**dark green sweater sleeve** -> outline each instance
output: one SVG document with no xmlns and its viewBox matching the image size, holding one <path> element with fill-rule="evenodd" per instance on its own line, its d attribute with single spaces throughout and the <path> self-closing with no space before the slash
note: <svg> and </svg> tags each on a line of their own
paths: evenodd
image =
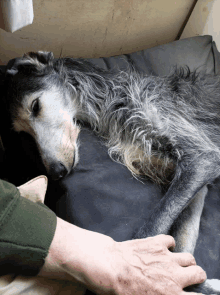
<svg viewBox="0 0 220 295">
<path fill-rule="evenodd" d="M 20 196 L 19 190 L 13 185 L 0 179 L 0 275 L 11 273 L 32 276 L 36 275 L 40 270 L 43 265 L 53 238 L 56 227 L 56 215 L 48 208 L 44 204 L 34 203 Z"/>
</svg>

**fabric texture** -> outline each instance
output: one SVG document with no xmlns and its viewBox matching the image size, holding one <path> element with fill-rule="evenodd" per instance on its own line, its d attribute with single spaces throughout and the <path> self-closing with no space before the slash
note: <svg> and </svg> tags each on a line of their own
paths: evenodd
<svg viewBox="0 0 220 295">
<path fill-rule="evenodd" d="M 217 49 L 216 45 L 211 36 L 205 35 L 207 36 L 199 36 L 176 41 L 166 44 L 129 54 L 113 57 L 94 59 L 87 59 L 96 65 L 105 69 L 114 69 L 112 68 L 123 70 L 127 68 L 127 62 L 133 65 L 140 72 L 150 75 L 164 76 L 169 74 L 173 67 L 188 66 L 192 70 L 205 71 L 208 73 L 220 74 L 220 54 Z"/>
<path fill-rule="evenodd" d="M 55 232 L 56 224 L 56 215 L 43 204 L 39 203 L 36 204 L 20 196 L 18 189 L 13 185 L 2 180 L 0 182 L 0 267 L 0 275 L 3 275 L 11 273 L 29 276 L 32 276 L 37 274 L 43 265 Z"/>
</svg>

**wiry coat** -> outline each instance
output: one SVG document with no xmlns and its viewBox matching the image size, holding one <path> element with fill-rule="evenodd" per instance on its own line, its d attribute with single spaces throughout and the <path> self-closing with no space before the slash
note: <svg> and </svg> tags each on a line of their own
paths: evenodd
<svg viewBox="0 0 220 295">
<path fill-rule="evenodd" d="M 200 211 L 194 210 L 197 235 L 199 228 L 199 222 L 203 206 L 204 198 L 195 197 L 202 188 L 220 175 L 220 80 L 219 76 L 200 74 L 196 72 L 191 73 L 189 69 L 176 70 L 170 75 L 166 77 L 158 77 L 141 75 L 132 69 L 126 72 L 119 72 L 113 73 L 96 68 L 87 61 L 80 59 L 64 58 L 55 60 L 51 53 L 40 52 L 27 54 L 21 59 L 16 59 L 6 72 L 5 84 L 7 88 L 6 101 L 15 130 L 29 132 L 35 139 L 45 163 L 54 160 L 54 155 L 60 156 L 58 163 L 63 159 L 65 166 L 73 156 L 72 152 L 68 154 L 68 149 L 73 150 L 71 143 L 75 135 L 76 122 L 89 124 L 97 134 L 103 137 L 106 141 L 111 157 L 123 163 L 136 175 L 146 175 L 159 184 L 170 184 L 168 191 L 153 211 L 143 227 L 136 232 L 134 238 L 142 238 L 159 234 L 168 234 L 174 221 L 187 206 L 194 206 L 198 203 Z M 67 125 L 58 121 L 64 118 L 57 112 L 57 117 L 46 110 L 51 104 L 44 103 L 55 96 L 54 104 L 62 106 L 62 111 L 68 119 Z M 63 158 L 63 153 L 57 152 L 62 146 L 57 129 L 61 129 L 66 125 L 70 135 L 70 139 L 64 149 L 67 156 Z M 213 290 L 201 285 L 203 294 L 212 294 Z M 194 251 L 195 241 L 193 241 L 190 251 Z M 68 134 L 64 132 L 60 134 L 66 138 Z M 45 119 L 45 113 L 51 117 Z M 191 225 L 187 224 L 189 232 Z M 55 145 L 59 145 L 55 152 Z M 69 120 L 71 116 L 74 123 Z M 32 101 L 31 107 L 28 100 Z M 53 170 L 55 165 L 52 161 Z M 41 123 L 47 119 L 46 123 Z"/>
<path fill-rule="evenodd" d="M 169 77 L 144 76 L 134 71 L 114 73 L 112 74 L 93 67 L 88 63 L 82 60 L 62 59 L 56 62 L 62 64 L 61 68 L 66 68 L 69 81 L 79 92 L 77 98 L 79 105 L 78 119 L 89 123 L 97 133 L 107 139 L 110 155 L 123 163 L 135 174 L 144 174 L 149 176 L 158 183 L 167 183 L 173 173 L 177 162 L 185 167 L 198 158 L 207 153 L 215 152 L 215 156 L 220 157 L 220 77 L 211 75 L 200 75 L 195 72 L 191 73 L 188 68 L 175 70 Z"/>
</svg>

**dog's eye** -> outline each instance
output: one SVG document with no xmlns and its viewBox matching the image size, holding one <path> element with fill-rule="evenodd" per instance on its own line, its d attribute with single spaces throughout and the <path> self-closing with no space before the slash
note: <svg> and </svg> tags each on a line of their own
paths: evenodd
<svg viewBox="0 0 220 295">
<path fill-rule="evenodd" d="M 36 99 L 32 102 L 31 109 L 35 117 L 37 114 L 38 114 L 40 109 L 39 98 Z"/>
</svg>

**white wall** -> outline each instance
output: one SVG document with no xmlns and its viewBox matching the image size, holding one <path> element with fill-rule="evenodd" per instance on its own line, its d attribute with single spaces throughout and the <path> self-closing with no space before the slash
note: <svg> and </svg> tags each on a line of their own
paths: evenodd
<svg viewBox="0 0 220 295">
<path fill-rule="evenodd" d="M 129 53 L 172 41 L 176 38 L 184 21 L 195 0 L 98 0 L 33 0 L 35 17 L 33 24 L 21 29 L 13 33 L 8 33 L 0 29 L 0 63 L 5 64 L 11 58 L 23 55 L 23 53 L 30 51 L 44 50 L 53 51 L 57 58 L 62 51 L 62 55 L 70 55 L 76 57 L 95 57 L 117 55 L 124 53 Z"/>
<path fill-rule="evenodd" d="M 214 40 L 215 41 L 219 51 L 220 49 L 220 14 L 220 0 L 199 0 L 196 5 L 190 18 L 181 36 L 181 39 L 184 38 L 200 35 L 212 35 Z"/>
</svg>

